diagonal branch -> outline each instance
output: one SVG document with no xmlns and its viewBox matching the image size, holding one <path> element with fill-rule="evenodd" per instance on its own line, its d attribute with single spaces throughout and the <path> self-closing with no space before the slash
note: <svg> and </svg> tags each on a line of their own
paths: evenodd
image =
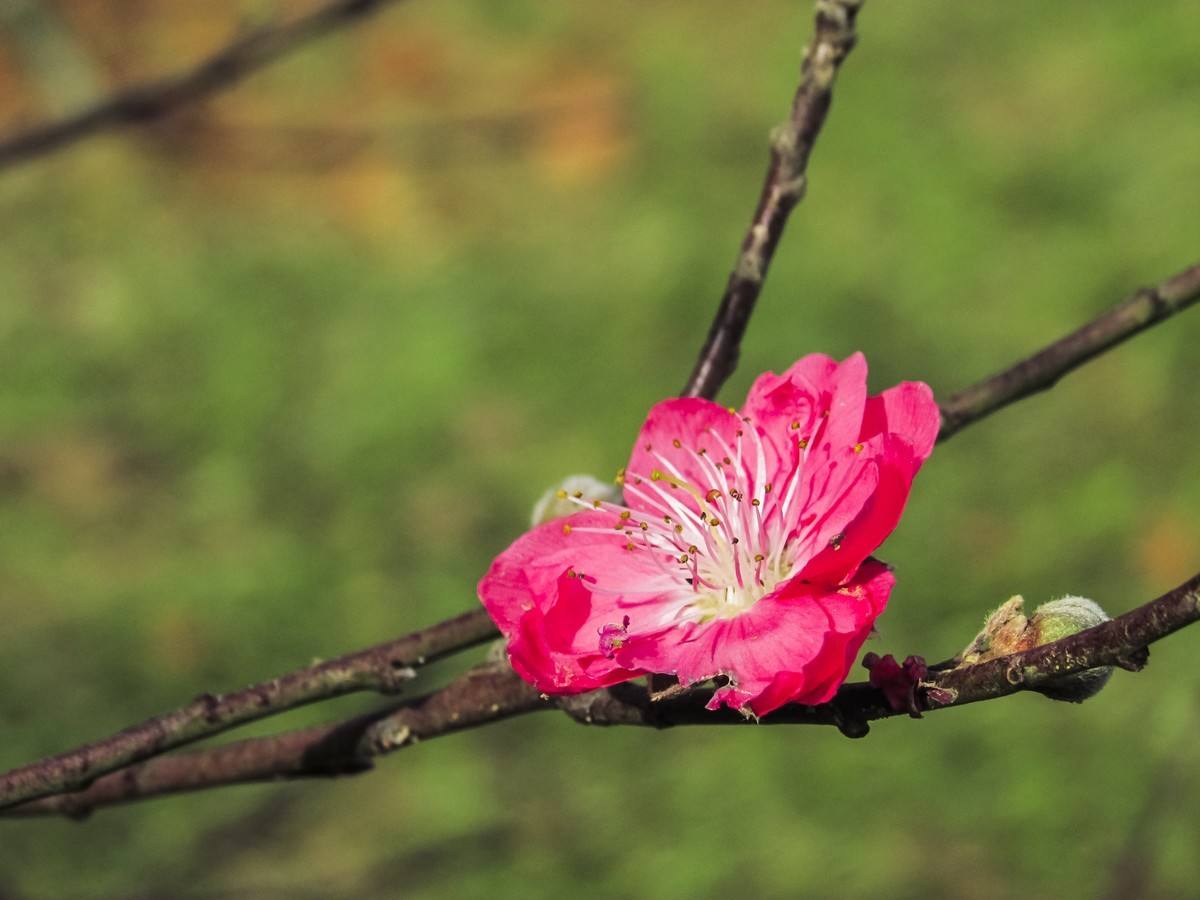
<svg viewBox="0 0 1200 900">
<path fill-rule="evenodd" d="M 819 0 L 816 5 L 815 30 L 811 44 L 805 49 L 800 82 L 793 100 L 789 118 L 772 132 L 770 160 L 759 200 L 710 330 L 682 396 L 713 398 L 736 367 L 741 341 L 753 311 L 776 248 L 792 209 L 801 201 L 805 190 L 807 163 L 830 107 L 833 86 L 841 64 L 856 43 L 855 20 L 864 0 Z"/>
<path fill-rule="evenodd" d="M 947 439 L 964 427 L 1014 402 L 1051 387 L 1064 375 L 1142 331 L 1185 309 L 1200 299 L 1200 262 L 1155 286 L 1140 289 L 1108 311 L 1072 333 L 1003 371 L 954 395 L 941 406 L 942 418 L 939 440 Z"/>
<path fill-rule="evenodd" d="M 35 801 L 0 814 L 13 816 L 61 814 L 83 817 L 96 808 L 160 795 L 256 781 L 356 774 L 371 768 L 376 757 L 442 735 L 534 711 L 560 709 L 583 724 L 667 727 L 682 725 L 748 724 L 751 720 L 732 710 L 708 711 L 705 706 L 712 689 L 690 688 L 671 698 L 655 701 L 646 686 L 632 682 L 578 696 L 550 697 L 539 693 L 504 664 L 488 663 L 473 669 L 441 690 L 402 705 L 340 723 L 238 742 L 214 749 L 154 759 L 98 779 L 87 791 Z M 936 673 L 921 694 L 921 708 L 927 711 L 995 699 L 1040 686 L 1052 679 L 1108 664 L 1136 670 L 1145 663 L 1148 645 L 1200 619 L 1200 577 L 1199 573 L 1174 590 L 1115 619 L 1056 642 L 980 664 Z M 882 692 L 866 683 L 843 684 L 833 701 L 817 706 L 788 705 L 760 720 L 762 724 L 834 725 L 853 738 L 867 734 L 867 722 L 904 714 L 890 706 Z"/>
<path fill-rule="evenodd" d="M 415 667 L 497 637 L 498 632 L 485 611 L 479 608 L 412 634 L 222 695 L 203 694 L 185 706 L 164 715 L 153 717 L 107 738 L 0 775 L 0 809 L 23 800 L 73 790 L 86 786 L 100 775 L 255 720 L 275 715 L 305 704 L 360 691 L 398 693 L 415 675 Z"/>
<path fill-rule="evenodd" d="M 56 151 L 103 131 L 146 123 L 213 94 L 236 83 L 280 58 L 337 29 L 353 24 L 396 0 L 333 0 L 326 5 L 300 18 L 257 28 L 239 37 L 217 52 L 190 68 L 158 80 L 141 83 L 119 91 L 89 107 L 56 121 L 45 123 L 0 139 L 0 169 Z"/>
</svg>

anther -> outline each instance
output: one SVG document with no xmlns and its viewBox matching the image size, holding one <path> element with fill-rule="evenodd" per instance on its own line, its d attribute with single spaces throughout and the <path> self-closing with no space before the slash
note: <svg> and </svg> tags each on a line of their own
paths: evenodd
<svg viewBox="0 0 1200 900">
<path fill-rule="evenodd" d="M 709 491 L 706 495 L 707 502 L 711 504 L 716 502 L 716 501 L 721 495 L 719 491 L 714 488 Z"/>
<path fill-rule="evenodd" d="M 800 450 L 806 449 L 809 443 L 808 438 L 798 440 L 798 446 Z"/>
<path fill-rule="evenodd" d="M 769 482 L 764 485 L 764 489 L 766 493 L 770 493 L 773 487 L 772 483 Z"/>
<path fill-rule="evenodd" d="M 861 453 L 865 446 L 861 443 L 856 443 L 853 448 L 853 450 L 856 454 Z"/>
<path fill-rule="evenodd" d="M 714 527 L 719 527 L 721 524 L 720 520 L 715 517 L 709 518 L 709 524 Z"/>
<path fill-rule="evenodd" d="M 576 499 L 581 499 L 583 496 L 583 492 L 581 491 L 575 491 L 572 496 Z"/>
<path fill-rule="evenodd" d="M 651 481 L 660 481 L 664 477 L 662 472 L 656 468 L 651 471 Z"/>
<path fill-rule="evenodd" d="M 556 491 L 556 497 L 559 499 L 566 499 L 568 495 L 564 489 L 560 489 Z"/>
<path fill-rule="evenodd" d="M 671 442 L 675 448 L 678 449 L 682 447 L 681 441 L 679 439 L 675 439 Z"/>
<path fill-rule="evenodd" d="M 623 510 L 619 515 L 619 519 L 626 520 L 631 517 L 631 512 L 628 510 Z"/>
<path fill-rule="evenodd" d="M 562 529 L 564 535 L 569 535 L 572 531 L 572 525 L 564 523 Z"/>
<path fill-rule="evenodd" d="M 681 554 L 678 558 L 678 562 L 682 563 L 686 563 L 690 560 L 688 556 L 685 552 L 685 554 Z"/>
<path fill-rule="evenodd" d="M 801 426 L 799 420 L 792 421 L 790 426 L 792 430 L 798 430 Z"/>
<path fill-rule="evenodd" d="M 755 554 L 754 558 L 755 562 L 762 562 L 765 560 L 765 556 L 762 554 Z"/>
<path fill-rule="evenodd" d="M 760 500 L 757 498 L 755 498 L 751 500 L 751 505 L 755 507 L 761 506 L 760 505 Z"/>
<path fill-rule="evenodd" d="M 648 523 L 644 521 L 639 523 L 640 529 L 644 531 L 648 531 Z"/>
</svg>

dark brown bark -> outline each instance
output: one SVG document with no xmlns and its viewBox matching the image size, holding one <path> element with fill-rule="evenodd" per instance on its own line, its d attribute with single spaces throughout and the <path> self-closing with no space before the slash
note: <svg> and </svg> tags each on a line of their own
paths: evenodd
<svg viewBox="0 0 1200 900">
<path fill-rule="evenodd" d="M 804 52 L 800 82 L 793 99 L 790 116 L 772 133 L 769 165 L 756 208 L 713 322 L 694 369 L 681 395 L 713 398 L 737 366 L 740 345 L 790 213 L 803 197 L 808 160 L 831 105 L 832 89 L 841 65 L 856 43 L 855 22 L 863 0 L 836 0 L 817 4 L 813 39 Z"/>
</svg>

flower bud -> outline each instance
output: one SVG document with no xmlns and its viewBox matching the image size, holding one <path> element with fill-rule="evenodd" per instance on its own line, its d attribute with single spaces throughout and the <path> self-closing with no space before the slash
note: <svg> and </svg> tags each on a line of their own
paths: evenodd
<svg viewBox="0 0 1200 900">
<path fill-rule="evenodd" d="M 590 475 L 573 475 L 566 478 L 546 491 L 534 506 L 531 519 L 533 527 L 587 509 L 593 508 L 595 503 L 621 503 L 621 490 L 610 483 L 603 482 Z"/>
<path fill-rule="evenodd" d="M 1098 604 L 1087 598 L 1075 596 L 1068 596 L 1040 605 L 1029 623 L 1037 635 L 1037 645 L 1053 642 L 1110 620 L 1110 618 Z M 1113 671 L 1111 665 L 1087 670 L 1056 678 L 1045 683 L 1036 690 L 1053 699 L 1074 702 L 1082 702 L 1097 693 L 1105 686 Z"/>
<path fill-rule="evenodd" d="M 1088 598 L 1069 596 L 1042 604 L 1029 619 L 1023 613 L 1023 598 L 1019 595 L 1011 598 L 988 617 L 982 630 L 960 656 L 959 665 L 972 665 L 1053 642 L 1107 621 L 1109 617 L 1098 604 Z M 1033 689 L 1052 699 L 1079 703 L 1098 693 L 1108 681 L 1112 667 L 1100 667 L 1063 676 L 1047 681 Z"/>
</svg>

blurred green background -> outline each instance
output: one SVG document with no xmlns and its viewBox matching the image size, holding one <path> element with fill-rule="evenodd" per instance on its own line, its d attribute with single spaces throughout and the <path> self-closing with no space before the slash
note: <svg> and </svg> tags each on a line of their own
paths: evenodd
<svg viewBox="0 0 1200 900">
<path fill-rule="evenodd" d="M 473 606 L 476 578 L 523 527 L 538 493 L 561 475 L 621 466 L 648 405 L 680 389 L 702 340 L 761 182 L 767 131 L 786 111 L 811 19 L 807 2 L 562 3 L 412 0 L 149 130 L 103 137 L 0 174 L 0 769 L 78 744 L 185 701 L 411 630 Z M 1078 707 L 1027 695 L 927 717 L 884 721 L 855 743 L 826 728 L 587 730 L 556 716 L 528 717 L 405 750 L 364 778 L 231 789 L 100 812 L 91 821 L 0 821 L 0 898 L 423 897 L 1197 897 L 1200 880 L 1197 631 L 1158 644 L 1145 674 L 1117 674 L 1100 698 Z M 792 220 L 725 399 L 736 404 L 755 374 L 812 351 L 868 354 L 874 389 L 918 377 L 944 396 L 1074 328 L 1138 286 L 1169 276 L 1200 256 L 1200 74 L 1192 3 L 869 3 L 811 167 L 809 195 Z M 939 448 L 920 476 L 905 520 L 882 552 L 900 578 L 871 650 L 945 658 L 967 644 L 987 610 L 1018 591 L 1034 603 L 1069 592 L 1094 597 L 1116 615 L 1177 585 L 1200 564 L 1199 313 L 1158 328 Z M 181 66 L 224 42 L 238 25 L 312 4 L 133 0 L 15 1 L 0 9 L 0 123 L 11 129 L 75 107 L 113 86 Z M 371 708 L 355 697 L 273 721 L 273 729 Z"/>
</svg>

